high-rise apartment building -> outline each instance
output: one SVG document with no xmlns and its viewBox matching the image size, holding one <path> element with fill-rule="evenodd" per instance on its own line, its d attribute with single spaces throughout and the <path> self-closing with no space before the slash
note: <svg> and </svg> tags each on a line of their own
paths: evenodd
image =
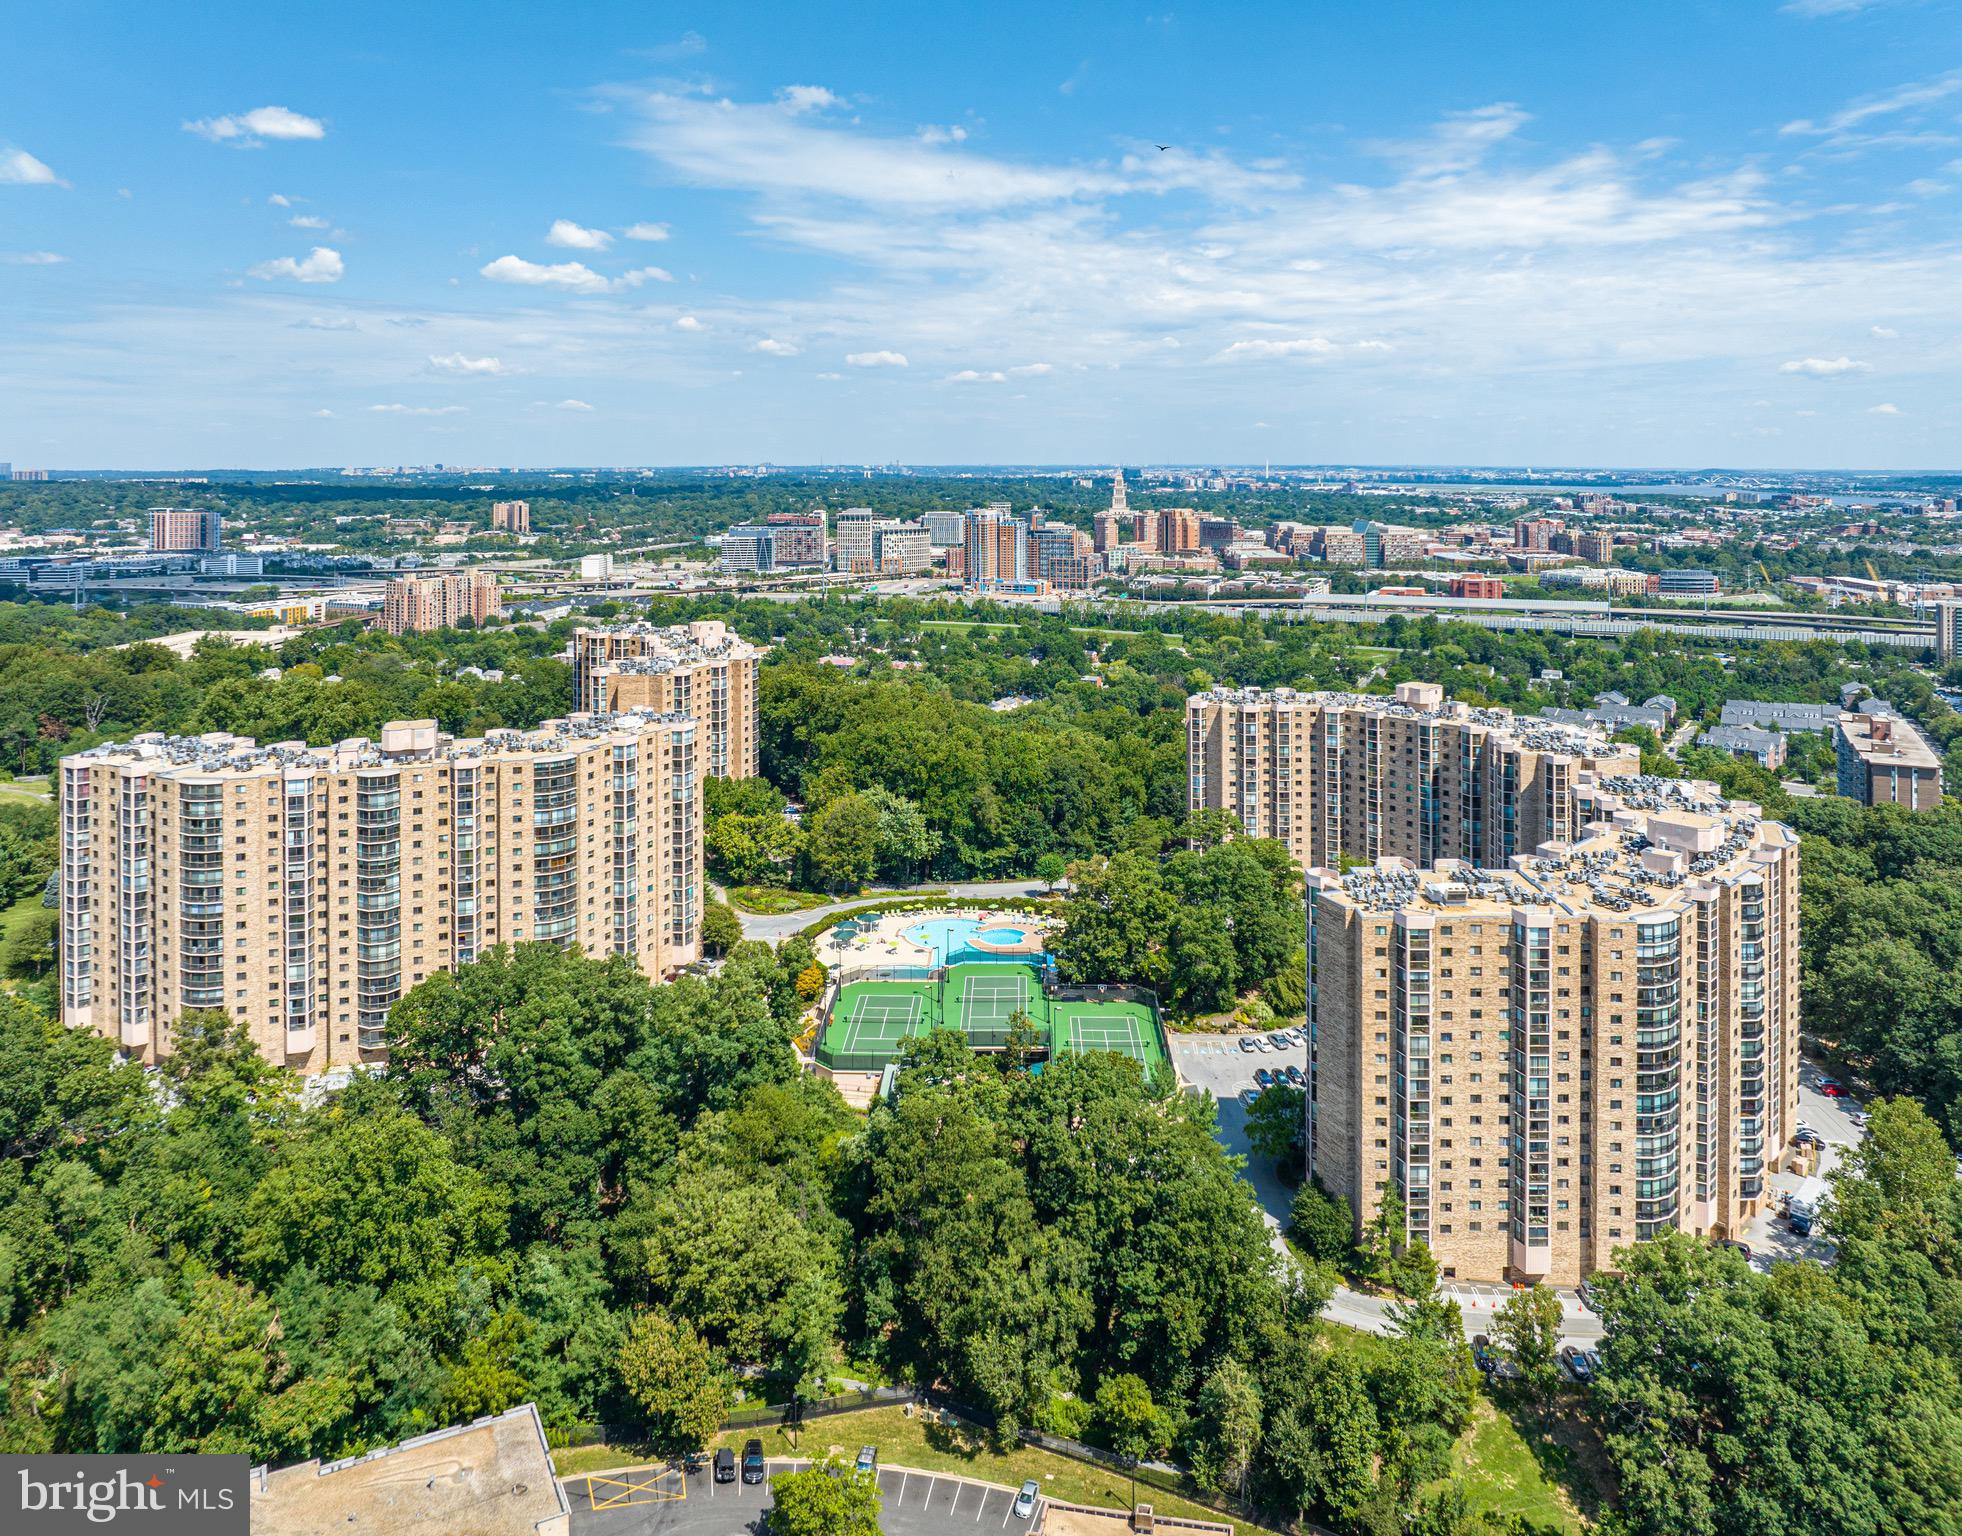
<svg viewBox="0 0 1962 1536">
<path fill-rule="evenodd" d="M 632 956 L 649 976 L 664 977 L 699 958 L 702 885 L 701 777 L 692 715 L 636 712 L 547 722 L 537 730 L 453 740 L 429 720 L 387 724 L 378 743 L 361 737 L 320 749 L 295 741 L 262 747 L 222 732 L 196 738 L 148 735 L 75 754 L 60 763 L 60 985 L 63 1022 L 95 1029 L 147 1064 L 170 1050 L 170 1030 L 185 1009 L 224 1008 L 245 1025 L 267 1059 L 307 1072 L 385 1059 L 387 1013 L 403 991 L 498 944 L 546 942 Z"/>
<path fill-rule="evenodd" d="M 192 551 L 216 552 L 222 548 L 222 514 L 216 509 L 156 507 L 150 509 L 150 544 L 153 552 Z"/>
<path fill-rule="evenodd" d="M 964 538 L 965 512 L 947 509 L 935 509 L 925 513 L 922 520 L 928 532 L 931 545 L 938 551 L 961 545 Z"/>
<path fill-rule="evenodd" d="M 1612 1263 L 1613 1249 L 1671 1227 L 1723 1236 L 1741 1232 L 1767 1199 L 1765 1176 L 1796 1127 L 1798 839 L 1747 802 L 1724 803 L 1713 786 L 1640 777 L 1633 752 L 1594 733 L 1445 701 L 1434 684 L 1403 684 L 1395 698 L 1216 690 L 1188 702 L 1191 805 L 1235 808 L 1254 834 L 1283 838 L 1307 866 L 1311 1171 L 1367 1223 L 1391 1191 L 1403 1206 L 1405 1241 L 1426 1240 L 1447 1273 L 1462 1278 L 1569 1284 Z"/>
<path fill-rule="evenodd" d="M 1962 601 L 1944 601 L 1937 604 L 1936 627 L 1936 639 L 1938 659 L 1945 664 L 1962 655 Z"/>
<path fill-rule="evenodd" d="M 1770 1198 L 1766 1178 L 1796 1129 L 1798 1049 L 1798 838 L 1747 803 L 1725 803 L 1711 785 L 1580 772 L 1574 785 L 1585 811 L 1577 837 L 1548 843 L 1499 871 L 1448 860 L 1427 868 L 1396 859 L 1345 874 L 1325 869 L 1308 874 L 1310 1169 L 1367 1223 L 1390 1192 L 1403 1204 L 1403 1240 L 1426 1240 L 1447 1276 L 1569 1285 L 1615 1263 L 1614 1250 L 1674 1228 L 1719 1237 L 1741 1235 Z"/>
<path fill-rule="evenodd" d="M 1197 551 L 1200 547 L 1201 517 L 1193 508 L 1164 508 L 1157 513 L 1157 531 L 1156 548 L 1162 553 L 1187 553 Z"/>
<path fill-rule="evenodd" d="M 1087 588 L 1094 583 L 1101 567 L 1090 538 L 1077 529 L 1061 524 L 1051 524 L 1035 529 L 1031 535 L 1035 576 L 1055 588 L 1075 590 Z"/>
<path fill-rule="evenodd" d="M 1028 523 L 1004 510 L 990 508 L 969 512 L 965 529 L 965 580 L 969 585 L 980 586 L 996 583 L 1019 583 L 1034 579 Z"/>
<path fill-rule="evenodd" d="M 1582 768 L 1605 773 L 1634 773 L 1640 761 L 1636 749 L 1588 732 L 1498 710 L 1445 703 L 1435 684 L 1401 684 L 1396 699 L 1340 693 L 1216 688 L 1187 699 L 1188 808 L 1232 811 L 1250 835 L 1283 841 L 1304 869 L 1396 855 L 1423 866 L 1449 856 L 1496 868 L 1547 840 L 1573 837 L 1579 828 L 1572 778 Z"/>
<path fill-rule="evenodd" d="M 1538 517 L 1524 517 L 1514 521 L 1514 544 L 1518 550 L 1545 552 L 1551 550 L 1551 541 L 1554 534 L 1564 528 L 1564 523 L 1558 519 Z"/>
<path fill-rule="evenodd" d="M 665 627 L 639 623 L 575 630 L 573 642 L 574 697 L 580 708 L 596 713 L 640 709 L 691 712 L 699 727 L 697 757 L 705 777 L 751 778 L 760 772 L 760 727 L 758 669 L 764 650 L 743 639 L 718 619 Z"/>
<path fill-rule="evenodd" d="M 530 533 L 530 509 L 528 501 L 520 500 L 494 502 L 491 515 L 491 530 L 520 535 Z"/>
<path fill-rule="evenodd" d="M 1616 543 L 1613 533 L 1604 532 L 1581 532 L 1574 538 L 1574 551 L 1579 558 L 1595 563 L 1607 563 L 1613 560 Z"/>
<path fill-rule="evenodd" d="M 381 627 L 393 635 L 455 627 L 466 618 L 479 625 L 499 611 L 499 597 L 496 578 L 491 572 L 478 571 L 406 576 L 389 580 L 385 587 Z"/>
</svg>

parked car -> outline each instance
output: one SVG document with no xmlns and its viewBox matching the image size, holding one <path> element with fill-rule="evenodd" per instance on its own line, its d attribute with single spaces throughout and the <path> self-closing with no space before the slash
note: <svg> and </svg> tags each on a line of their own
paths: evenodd
<svg viewBox="0 0 1962 1536">
<path fill-rule="evenodd" d="M 737 1467 L 735 1453 L 727 1446 L 716 1449 L 713 1459 L 713 1479 L 719 1483 L 734 1481 L 737 1476 Z"/>
<path fill-rule="evenodd" d="M 1752 1256 L 1752 1250 L 1747 1243 L 1732 1239 L 1723 1239 L 1716 1242 L 1715 1247 L 1736 1251 L 1748 1263 Z"/>
<path fill-rule="evenodd" d="M 744 1484 L 759 1484 L 765 1481 L 766 1471 L 761 1439 L 751 1438 L 745 1442 L 741 1464 L 741 1479 Z"/>
<path fill-rule="evenodd" d="M 864 1445 L 859 1451 L 855 1466 L 855 1470 L 860 1473 L 876 1473 L 877 1463 L 877 1447 L 872 1445 Z"/>
<path fill-rule="evenodd" d="M 1260 1097 L 1260 1089 L 1248 1087 L 1240 1091 L 1238 1097 L 1243 1106 L 1248 1109 L 1252 1108 Z"/>
<path fill-rule="evenodd" d="M 1596 1290 L 1591 1278 L 1582 1281 L 1578 1288 L 1578 1298 L 1582 1306 L 1589 1311 L 1598 1311 Z"/>
<path fill-rule="evenodd" d="M 1306 1082 L 1305 1075 L 1298 1066 L 1290 1064 L 1286 1069 L 1285 1076 L 1288 1083 L 1296 1088 L 1305 1088 Z"/>
<path fill-rule="evenodd" d="M 1824 1139 L 1819 1133 L 1808 1126 L 1800 1126 L 1794 1134 L 1793 1141 L 1796 1146 L 1822 1148 L 1825 1144 Z"/>
<path fill-rule="evenodd" d="M 1848 1097 L 1848 1090 L 1843 1086 L 1835 1082 L 1824 1085 L 1819 1090 L 1823 1096 L 1834 1099 Z"/>
<path fill-rule="evenodd" d="M 1272 1086 L 1276 1082 L 1275 1074 L 1268 1068 L 1262 1067 L 1255 1070 L 1255 1082 L 1263 1090 Z"/>
<path fill-rule="evenodd" d="M 1019 1519 L 1033 1518 L 1041 1490 L 1039 1482 L 1033 1478 L 1022 1484 L 1015 1498 L 1012 1508 L 1013 1517 Z"/>
<path fill-rule="evenodd" d="M 1274 1049 L 1271 1040 L 1265 1036 L 1255 1036 L 1254 1041 L 1254 1047 L 1258 1052 L 1269 1053 Z"/>
<path fill-rule="evenodd" d="M 1269 1037 L 1271 1044 L 1278 1050 L 1285 1050 L 1294 1045 L 1295 1041 L 1291 1032 L 1277 1032 Z"/>
<path fill-rule="evenodd" d="M 1244 1053 L 1255 1053 L 1259 1048 L 1257 1038 L 1252 1036 L 1243 1036 L 1240 1040 L 1240 1050 Z"/>
<path fill-rule="evenodd" d="M 1575 1382 L 1585 1384 L 1592 1379 L 1593 1369 L 1584 1351 L 1570 1343 L 1560 1349 L 1558 1358 L 1561 1365 Z"/>
<path fill-rule="evenodd" d="M 1583 1357 L 1586 1361 L 1591 1376 L 1598 1377 L 1601 1372 L 1602 1364 L 1599 1349 L 1590 1349 L 1583 1352 Z"/>
</svg>

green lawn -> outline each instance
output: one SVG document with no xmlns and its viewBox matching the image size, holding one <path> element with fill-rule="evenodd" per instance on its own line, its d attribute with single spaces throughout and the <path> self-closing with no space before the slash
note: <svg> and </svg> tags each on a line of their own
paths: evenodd
<svg viewBox="0 0 1962 1536">
<path fill-rule="evenodd" d="M 729 888 L 728 895 L 731 904 L 740 910 L 757 915 L 777 915 L 821 907 L 837 901 L 854 899 L 850 896 L 835 896 L 760 885 L 746 885 Z"/>
<path fill-rule="evenodd" d="M 47 778 L 43 778 L 0 782 L 0 798 L 12 798 L 39 803 L 48 803 L 52 797 Z"/>
<path fill-rule="evenodd" d="M 1569 1486 L 1575 1475 L 1573 1466 L 1551 1474 L 1542 1456 L 1559 1463 L 1569 1461 L 1553 1442 L 1531 1443 L 1514 1420 L 1482 1395 L 1475 1405 L 1473 1421 L 1453 1449 L 1454 1468 L 1465 1481 L 1469 1502 L 1475 1510 L 1514 1512 L 1537 1526 L 1577 1534 L 1585 1528 Z"/>
</svg>

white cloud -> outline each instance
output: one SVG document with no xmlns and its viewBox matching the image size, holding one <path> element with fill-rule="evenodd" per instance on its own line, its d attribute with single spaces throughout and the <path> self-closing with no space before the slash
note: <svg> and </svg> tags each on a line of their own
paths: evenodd
<svg viewBox="0 0 1962 1536">
<path fill-rule="evenodd" d="M 323 230 L 329 228 L 329 221 L 322 217 L 310 215 L 296 215 L 288 220 L 289 226 L 297 229 L 314 230 Z"/>
<path fill-rule="evenodd" d="M 1216 354 L 1215 360 L 1256 359 L 1306 356 L 1323 357 L 1333 355 L 1338 349 L 1337 344 L 1322 336 L 1298 338 L 1257 338 L 1233 342 Z"/>
<path fill-rule="evenodd" d="M 670 227 L 666 223 L 652 222 L 638 222 L 628 226 L 623 232 L 624 237 L 630 240 L 645 242 L 658 242 L 667 240 L 670 235 Z"/>
<path fill-rule="evenodd" d="M 836 381 L 840 380 L 845 376 L 834 371 L 821 371 L 816 376 L 819 380 L 830 381 Z"/>
<path fill-rule="evenodd" d="M 798 113 L 828 109 L 844 105 L 844 99 L 825 87 L 812 85 L 792 85 L 781 88 L 777 93 L 777 99 L 789 112 Z"/>
<path fill-rule="evenodd" d="M 1896 329 L 1891 327 L 1875 325 L 1870 328 L 1870 335 L 1877 339 L 1897 339 L 1901 333 Z"/>
<path fill-rule="evenodd" d="M 1008 375 L 1001 371 L 979 371 L 971 369 L 965 369 L 948 375 L 948 382 L 963 383 L 989 383 L 1006 382 Z"/>
<path fill-rule="evenodd" d="M 1465 171 L 1482 162 L 1493 147 L 1516 134 L 1529 120 L 1529 114 L 1512 102 L 1500 102 L 1473 109 L 1446 114 L 1423 139 L 1407 141 L 1379 141 L 1369 146 L 1382 157 L 1404 163 L 1414 175 L 1435 176 Z"/>
<path fill-rule="evenodd" d="M 1872 371 L 1869 363 L 1842 355 L 1831 359 L 1812 357 L 1784 362 L 1780 366 L 1780 373 L 1819 378 L 1828 378 L 1853 373 L 1860 373 Z"/>
<path fill-rule="evenodd" d="M 751 351 L 779 357 L 790 357 L 798 355 L 802 349 L 796 345 L 771 337 L 766 337 L 753 342 L 750 347 Z"/>
<path fill-rule="evenodd" d="M 437 407 L 413 406 L 400 403 L 373 404 L 366 409 L 373 413 L 423 417 L 446 416 L 466 413 L 467 408 L 460 405 L 446 405 Z"/>
<path fill-rule="evenodd" d="M 1046 375 L 1053 372 L 1053 366 L 1045 361 L 1011 367 L 1005 371 L 1011 377 L 1029 377 Z"/>
<path fill-rule="evenodd" d="M 353 318 L 346 316 L 326 316 L 314 315 L 292 323 L 289 328 L 329 331 L 357 331 L 359 327 Z"/>
<path fill-rule="evenodd" d="M 844 359 L 848 365 L 861 368 L 890 367 L 908 367 L 908 360 L 904 354 L 891 350 L 875 350 L 848 354 Z"/>
<path fill-rule="evenodd" d="M 1901 408 L 1890 402 L 1883 402 L 1869 408 L 1869 414 L 1888 416 L 1894 416 L 1902 414 Z"/>
<path fill-rule="evenodd" d="M 24 150 L 0 147 L 0 184 L 23 185 L 67 185 L 49 166 Z"/>
<path fill-rule="evenodd" d="M 573 221 L 561 218 L 554 221 L 545 238 L 546 243 L 557 247 L 593 251 L 605 251 L 613 242 L 613 237 L 604 230 L 582 226 Z"/>
<path fill-rule="evenodd" d="M 292 206 L 292 199 L 282 193 L 269 194 L 267 201 L 271 205 L 284 208 Z"/>
<path fill-rule="evenodd" d="M 496 356 L 471 357 L 459 351 L 451 354 L 429 356 L 429 361 L 432 366 L 442 371 L 472 376 L 493 377 L 506 375 L 511 371 Z"/>
<path fill-rule="evenodd" d="M 212 141 L 242 148 L 257 147 L 266 140 L 293 141 L 316 141 L 324 138 L 326 130 L 322 121 L 281 106 L 264 106 L 239 114 L 184 122 L 183 129 Z"/>
<path fill-rule="evenodd" d="M 333 410 L 326 408 L 321 408 L 314 411 L 312 414 L 315 418 L 324 419 L 336 419 L 336 414 Z"/>
<path fill-rule="evenodd" d="M 1788 122 L 1779 130 L 1783 136 L 1824 137 L 1830 144 L 1857 145 L 1905 142 L 1896 135 L 1884 135 L 1878 138 L 1858 132 L 1876 119 L 1916 113 L 1921 109 L 1942 103 L 1962 91 L 1962 68 L 1921 81 L 1911 82 L 1882 93 L 1860 98 L 1820 121 L 1799 119 Z M 1925 136 L 1911 135 L 1908 140 L 1925 140 Z M 1937 136 L 1936 142 L 1951 142 L 1944 136 Z"/>
<path fill-rule="evenodd" d="M 662 268 L 651 266 L 635 269 L 611 279 L 576 261 L 548 264 L 535 263 L 514 255 L 505 255 L 480 267 L 480 275 L 492 281 L 528 286 L 553 287 L 586 296 L 630 290 L 650 281 L 671 282 L 673 276 Z"/>
<path fill-rule="evenodd" d="M 344 274 L 345 266 L 341 255 L 330 247 L 314 247 L 305 258 L 282 257 L 258 264 L 249 270 L 249 276 L 263 280 L 288 278 L 305 283 L 329 283 L 339 281 Z"/>
<path fill-rule="evenodd" d="M 697 316 L 686 314 L 679 317 L 673 322 L 676 329 L 688 332 L 702 332 L 708 328 Z"/>
<path fill-rule="evenodd" d="M 574 398 L 566 398 L 558 402 L 554 408 L 562 411 L 583 412 L 592 412 L 595 408 L 587 402 Z"/>
<path fill-rule="evenodd" d="M 0 253 L 0 263 L 23 266 L 52 266 L 66 263 L 68 259 L 65 255 L 43 250 L 22 252 Z"/>
<path fill-rule="evenodd" d="M 634 142 L 678 176 L 703 184 L 795 198 L 840 197 L 872 206 L 985 210 L 1057 202 L 1083 197 L 1192 190 L 1220 199 L 1253 196 L 1297 185 L 1299 177 L 1283 169 L 1242 166 L 1221 155 L 1183 151 L 1126 155 L 1117 166 L 1022 164 L 978 154 L 958 144 L 870 134 L 832 120 L 818 120 L 784 97 L 773 103 L 740 103 L 672 92 L 651 92 L 628 97 L 647 123 Z"/>
<path fill-rule="evenodd" d="M 968 136 L 967 128 L 957 125 L 944 126 L 934 125 L 925 125 L 918 130 L 918 138 L 921 143 L 929 145 L 964 142 Z"/>
</svg>

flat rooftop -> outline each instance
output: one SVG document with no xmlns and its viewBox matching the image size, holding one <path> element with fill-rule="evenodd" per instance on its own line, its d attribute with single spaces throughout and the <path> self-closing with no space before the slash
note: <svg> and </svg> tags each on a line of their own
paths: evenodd
<svg viewBox="0 0 1962 1536">
<path fill-rule="evenodd" d="M 1838 716 L 1839 728 L 1847 743 L 1863 762 L 1876 767 L 1902 767 L 1936 772 L 1941 766 L 1941 760 L 1915 726 L 1899 715 L 1846 712 Z"/>
<path fill-rule="evenodd" d="M 493 1417 L 411 1439 L 360 1457 L 326 1465 L 313 1461 L 275 1470 L 255 1468 L 250 1483 L 251 1530 L 258 1536 L 358 1536 L 362 1533 L 414 1533 L 418 1536 L 568 1536 L 570 1510 L 553 1470 L 536 1406 L 525 1404 Z"/>
</svg>

